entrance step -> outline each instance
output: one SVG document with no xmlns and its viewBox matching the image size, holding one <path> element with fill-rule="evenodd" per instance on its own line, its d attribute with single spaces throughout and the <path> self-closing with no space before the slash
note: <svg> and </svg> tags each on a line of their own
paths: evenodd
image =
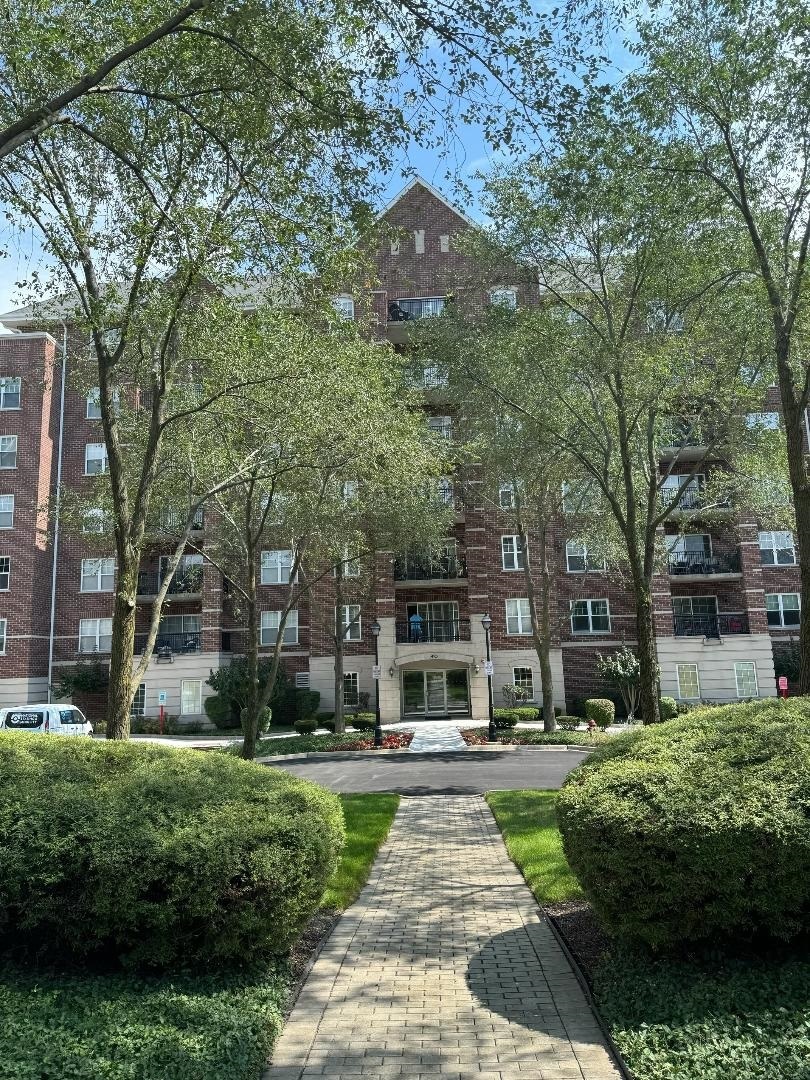
<svg viewBox="0 0 810 1080">
<path fill-rule="evenodd" d="M 437 721 L 416 728 L 414 736 L 409 748 L 410 752 L 455 752 L 467 749 L 467 745 L 462 738 L 457 724 Z"/>
</svg>

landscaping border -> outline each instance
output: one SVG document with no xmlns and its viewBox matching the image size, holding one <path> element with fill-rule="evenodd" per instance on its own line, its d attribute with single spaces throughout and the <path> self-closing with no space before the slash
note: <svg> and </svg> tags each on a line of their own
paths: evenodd
<svg viewBox="0 0 810 1080">
<path fill-rule="evenodd" d="M 588 981 L 562 932 L 558 927 L 554 918 L 543 907 L 538 906 L 544 920 L 549 926 L 556 940 L 564 954 L 580 986 L 624 1080 L 637 1080 L 636 1074 L 631 1071 L 610 1033 L 609 1029 L 600 1012 L 595 1000 Z"/>
<path fill-rule="evenodd" d="M 289 762 L 313 760 L 320 761 L 348 758 L 373 758 L 383 755 L 398 755 L 412 759 L 421 757 L 448 756 L 455 754 L 475 755 L 480 753 L 524 751 L 533 752 L 575 752 L 589 754 L 593 752 L 593 748 L 587 746 L 562 744 L 545 745 L 493 744 L 488 746 L 476 746 L 452 751 L 440 750 L 412 751 L 405 749 L 399 749 L 314 751 L 297 754 L 275 755 L 264 755 L 254 759 L 258 764 L 269 765 L 275 762 Z"/>
</svg>

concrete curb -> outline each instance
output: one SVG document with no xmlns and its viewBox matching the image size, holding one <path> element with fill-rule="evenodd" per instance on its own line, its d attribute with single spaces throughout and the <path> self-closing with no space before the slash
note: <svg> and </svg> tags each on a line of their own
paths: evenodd
<svg viewBox="0 0 810 1080">
<path fill-rule="evenodd" d="M 575 745 L 560 744 L 544 746 L 523 746 L 517 745 L 468 747 L 464 750 L 446 751 L 442 750 L 422 751 L 412 751 L 405 749 L 386 749 L 374 750 L 309 752 L 297 754 L 261 756 L 255 759 L 256 763 L 267 765 L 282 762 L 339 760 L 344 759 L 360 759 L 365 760 L 383 755 L 387 756 L 398 755 L 411 760 L 442 755 L 462 754 L 474 756 L 479 753 L 526 751 L 533 752 L 578 752 L 588 754 L 592 752 L 592 748 Z"/>
</svg>

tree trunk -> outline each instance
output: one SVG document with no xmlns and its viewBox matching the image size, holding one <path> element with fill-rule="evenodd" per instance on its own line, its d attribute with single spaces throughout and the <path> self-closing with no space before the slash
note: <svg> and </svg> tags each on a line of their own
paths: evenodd
<svg viewBox="0 0 810 1080">
<path fill-rule="evenodd" d="M 250 761 L 255 757 L 258 738 L 259 716 L 259 688 L 258 683 L 260 632 L 257 599 L 256 564 L 256 552 L 250 548 L 247 563 L 246 597 L 247 615 L 247 636 L 246 651 L 248 682 L 247 700 L 242 718 L 243 733 L 242 758 Z M 283 633 L 280 627 L 279 636 Z"/>
<path fill-rule="evenodd" d="M 343 609 L 343 563 L 337 562 L 335 569 L 335 614 L 334 637 L 335 648 L 334 657 L 334 715 L 335 733 L 345 733 L 345 726 L 343 680 L 344 670 L 344 630 L 342 621 Z"/>
<path fill-rule="evenodd" d="M 134 692 L 132 675 L 136 613 L 137 580 L 139 560 L 134 553 L 119 552 L 119 566 L 112 624 L 111 652 L 107 701 L 107 720 L 106 735 L 108 739 L 125 740 L 129 738 L 130 726 L 130 715 Z"/>
<path fill-rule="evenodd" d="M 659 674 L 652 602 L 651 587 L 649 583 L 642 582 L 635 585 L 636 599 L 636 619 L 640 673 L 639 700 L 644 724 L 660 723 L 660 697 Z"/>
<path fill-rule="evenodd" d="M 524 555 L 524 577 L 529 605 L 533 642 L 540 666 L 542 697 L 542 715 L 545 732 L 554 732 L 557 726 L 554 711 L 554 696 L 553 677 L 550 659 L 551 638 L 550 611 L 551 579 L 548 560 L 547 524 L 541 523 L 537 530 L 538 540 L 538 561 L 541 577 L 539 607 L 539 612 L 528 547 L 528 538 L 525 528 L 519 523 L 518 528 Z"/>
<path fill-rule="evenodd" d="M 800 657 L 799 694 L 810 694 L 810 486 L 805 455 L 805 410 L 795 396 L 793 375 L 790 363 L 790 345 L 781 326 L 776 325 L 776 358 L 785 427 L 788 467 L 795 513 L 795 535 L 798 548 L 801 600 L 799 645 Z"/>
</svg>

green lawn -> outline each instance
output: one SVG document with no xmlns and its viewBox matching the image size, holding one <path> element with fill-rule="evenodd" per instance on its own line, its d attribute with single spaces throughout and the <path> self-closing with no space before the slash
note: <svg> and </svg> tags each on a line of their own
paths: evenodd
<svg viewBox="0 0 810 1080">
<path fill-rule="evenodd" d="M 602 961 L 594 977 L 594 997 L 616 1043 L 637 1080 L 804 1080 L 810 1080 L 810 948 L 799 945 L 741 958 L 714 952 L 703 959 L 672 959 L 616 946 Z M 583 895 L 566 862 L 555 818 L 553 790 L 494 792 L 486 795 L 513 859 L 541 904 L 577 898 Z"/>
<path fill-rule="evenodd" d="M 354 901 L 368 878 L 375 856 L 388 833 L 399 803 L 399 796 L 390 794 L 351 794 L 341 796 L 347 829 L 347 843 L 340 862 L 323 898 L 322 906 L 344 910 Z"/>
<path fill-rule="evenodd" d="M 283 1022 L 283 1010 L 289 986 L 287 963 L 282 960 L 259 971 L 203 976 L 185 974 L 148 978 L 122 974 L 68 974 L 0 966 L 0 1080 L 257 1080 Z M 321 905 L 343 910 L 354 901 L 369 873 L 377 851 L 387 834 L 399 801 L 395 795 L 341 795 L 347 827 L 347 844 Z"/>
<path fill-rule="evenodd" d="M 488 793 L 486 799 L 503 834 L 510 856 L 521 871 L 539 903 L 548 903 L 580 898 L 583 894 L 566 861 L 556 821 L 554 806 L 556 792 L 540 790 L 518 790 Z"/>
</svg>

